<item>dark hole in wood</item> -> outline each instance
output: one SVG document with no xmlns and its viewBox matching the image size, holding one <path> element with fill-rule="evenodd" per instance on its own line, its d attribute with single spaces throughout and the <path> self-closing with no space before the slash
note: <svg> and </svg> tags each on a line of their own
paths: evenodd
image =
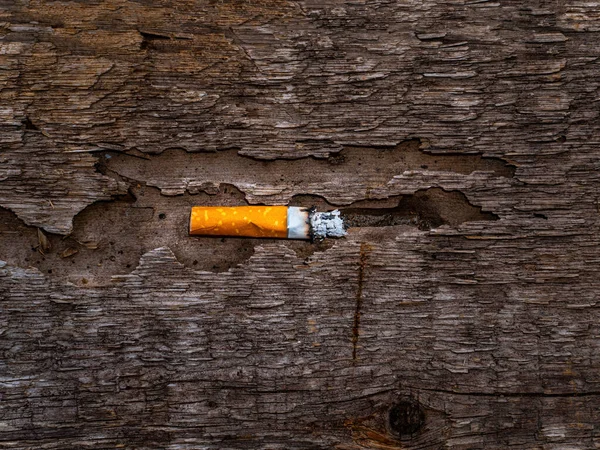
<svg viewBox="0 0 600 450">
<path fill-rule="evenodd" d="M 139 31 L 140 35 L 145 39 L 150 40 L 167 40 L 171 39 L 170 36 L 163 34 L 153 33 L 149 32 Z"/>
<path fill-rule="evenodd" d="M 464 194 L 458 191 L 447 191 L 437 188 L 418 191 L 414 195 L 399 196 L 396 206 L 389 207 L 377 207 L 377 201 L 371 201 L 372 204 L 367 207 L 346 207 L 340 208 L 345 222 L 348 227 L 379 227 L 399 225 L 417 225 L 419 229 L 428 230 L 446 224 L 457 226 L 462 223 L 470 221 L 479 221 L 484 220 L 489 221 L 498 220 L 498 216 L 490 212 L 482 211 L 481 207 L 472 205 Z"/>
<path fill-rule="evenodd" d="M 26 130 L 39 130 L 39 129 L 27 116 L 22 122 Z"/>
<path fill-rule="evenodd" d="M 153 33 L 138 31 L 142 37 L 142 41 L 140 45 L 140 49 L 144 50 L 145 49 L 154 49 L 153 41 L 167 41 L 171 39 L 170 36 Z"/>
<path fill-rule="evenodd" d="M 389 410 L 388 416 L 390 432 L 402 438 L 410 438 L 420 430 L 425 421 L 425 414 L 419 403 L 414 400 L 403 400 L 396 404 Z"/>
<path fill-rule="evenodd" d="M 162 220 L 166 218 L 166 214 L 165 213 L 161 213 L 157 216 L 160 217 L 158 218 Z"/>
</svg>

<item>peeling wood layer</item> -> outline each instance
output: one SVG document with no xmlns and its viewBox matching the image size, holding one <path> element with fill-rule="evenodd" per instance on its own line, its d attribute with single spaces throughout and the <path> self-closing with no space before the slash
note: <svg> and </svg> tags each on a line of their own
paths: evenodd
<svg viewBox="0 0 600 450">
<path fill-rule="evenodd" d="M 189 154 L 179 150 L 170 150 L 157 156 L 133 156 L 104 151 L 101 158 L 108 174 L 112 172 L 127 179 L 142 180 L 148 185 L 158 187 L 164 195 L 196 194 L 200 192 L 214 193 L 222 183 L 232 184 L 245 193 L 247 200 L 251 203 L 287 204 L 295 194 L 318 194 L 334 205 L 346 205 L 356 201 L 410 193 L 429 187 L 433 184 L 443 186 L 467 177 L 484 182 L 498 177 L 513 178 L 515 169 L 502 160 L 472 155 L 430 155 L 419 149 L 420 143 L 417 139 L 404 142 L 392 148 L 345 148 L 326 159 L 304 158 L 293 160 L 260 161 L 241 156 L 234 150 L 212 153 Z M 405 180 L 403 188 L 399 187 L 398 179 Z M 497 182 L 506 183 L 506 179 Z"/>
<path fill-rule="evenodd" d="M 59 278 L 78 285 L 95 284 L 108 282 L 112 276 L 130 273 L 136 266 L 142 254 L 161 246 L 168 246 L 185 266 L 198 270 L 223 272 L 247 261 L 254 252 L 255 246 L 279 241 L 275 239 L 252 239 L 190 237 L 187 224 L 193 205 L 245 205 L 244 194 L 232 186 L 223 184 L 210 194 L 187 195 L 168 197 L 161 195 L 156 188 L 149 187 L 134 180 L 123 181 L 122 177 L 117 177 L 119 182 L 127 186 L 128 193 L 111 201 L 98 202 L 88 207 L 75 217 L 73 230 L 68 236 L 46 233 L 39 228 L 27 226 L 7 210 L 0 209 L 0 237 L 11 243 L 3 248 L 2 259 L 9 264 L 22 267 L 34 267 L 51 278 Z M 467 222 L 499 219 L 493 214 L 482 212 L 458 192 L 447 192 L 434 188 L 410 195 L 392 197 L 382 200 L 360 201 L 342 209 L 346 223 L 351 229 L 363 227 L 390 227 L 400 225 L 408 225 L 426 230 L 448 225 L 455 227 Z M 286 246 L 306 259 L 315 252 L 331 247 L 336 240 L 328 239 L 322 242 L 286 242 Z M 329 210 L 333 207 L 321 197 L 304 195 L 292 198 L 293 205 Z M 47 245 L 41 245 L 40 236 L 46 241 Z"/>
</svg>

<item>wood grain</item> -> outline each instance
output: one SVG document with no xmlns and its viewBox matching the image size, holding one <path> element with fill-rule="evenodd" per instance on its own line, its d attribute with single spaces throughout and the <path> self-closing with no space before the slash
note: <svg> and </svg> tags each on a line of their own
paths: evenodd
<svg viewBox="0 0 600 450">
<path fill-rule="evenodd" d="M 599 198 L 598 45 L 600 7 L 592 2 L 534 2 L 336 1 L 68 1 L 0 1 L 0 207 L 0 428 L 1 448 L 276 449 L 598 448 L 600 399 L 598 236 Z M 406 207 L 406 218 L 386 227 L 357 223 L 346 238 L 317 245 L 279 241 L 198 240 L 185 235 L 189 206 L 308 202 L 377 211 Z M 388 419 L 394 405 L 416 405 L 409 422 Z M 48 242 L 40 247 L 38 228 Z"/>
</svg>

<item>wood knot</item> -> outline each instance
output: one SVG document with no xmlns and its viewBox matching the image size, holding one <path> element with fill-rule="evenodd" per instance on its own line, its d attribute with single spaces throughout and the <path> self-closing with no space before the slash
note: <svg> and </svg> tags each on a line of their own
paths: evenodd
<svg viewBox="0 0 600 450">
<path fill-rule="evenodd" d="M 399 402 L 390 408 L 388 415 L 388 422 L 390 431 L 395 435 L 401 438 L 412 438 L 421 428 L 425 422 L 425 414 L 423 409 L 419 403 L 413 399 L 407 399 Z"/>
</svg>

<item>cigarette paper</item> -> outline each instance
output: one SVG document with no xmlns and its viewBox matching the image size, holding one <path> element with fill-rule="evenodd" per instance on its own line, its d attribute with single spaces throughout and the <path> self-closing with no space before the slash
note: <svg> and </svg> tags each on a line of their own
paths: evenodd
<svg viewBox="0 0 600 450">
<path fill-rule="evenodd" d="M 278 206 L 209 207 L 197 206 L 192 208 L 190 219 L 190 235 L 207 235 L 272 238 L 297 239 L 322 239 L 326 237 L 340 237 L 346 234 L 345 227 L 338 211 L 324 212 L 318 212 L 311 208 Z"/>
</svg>

